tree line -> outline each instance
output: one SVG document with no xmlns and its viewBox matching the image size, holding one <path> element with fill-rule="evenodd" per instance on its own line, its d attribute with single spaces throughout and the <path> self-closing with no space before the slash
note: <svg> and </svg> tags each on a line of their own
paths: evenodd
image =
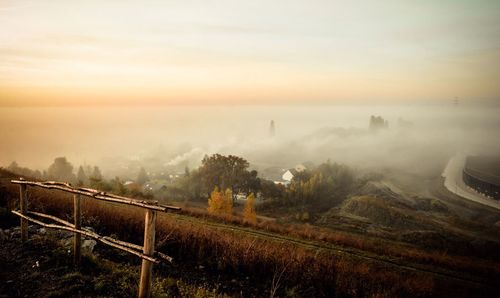
<svg viewBox="0 0 500 298">
<path fill-rule="evenodd" d="M 209 202 L 209 212 L 221 214 L 221 210 L 230 210 L 238 194 L 251 195 L 253 201 L 257 197 L 285 206 L 313 205 L 326 207 L 336 205 L 345 199 L 354 189 L 358 182 L 353 170 L 346 166 L 328 161 L 316 167 L 295 174 L 291 182 L 287 187 L 259 177 L 257 171 L 251 169 L 248 161 L 241 156 L 214 154 L 203 158 L 199 167 L 191 171 L 186 168 L 185 173 L 182 177 L 169 182 L 167 186 L 160 191 L 147 195 L 174 200 L 196 200 Z M 75 174 L 73 165 L 64 157 L 57 157 L 47 170 L 42 172 L 20 167 L 17 163 L 13 162 L 7 169 L 19 174 L 39 179 L 65 181 L 78 186 L 86 186 L 119 194 L 145 195 L 146 191 L 141 187 L 150 179 L 144 167 L 140 169 L 135 180 L 134 187 L 125 187 L 123 181 L 118 177 L 108 180 L 104 178 L 98 166 L 80 166 Z"/>
</svg>

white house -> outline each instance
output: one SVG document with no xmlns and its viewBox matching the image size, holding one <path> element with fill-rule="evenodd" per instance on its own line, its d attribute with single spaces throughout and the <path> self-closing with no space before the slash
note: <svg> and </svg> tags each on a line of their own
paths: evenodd
<svg viewBox="0 0 500 298">
<path fill-rule="evenodd" d="M 293 172 L 297 172 L 293 169 L 289 170 L 288 170 L 282 175 L 282 179 L 285 181 L 290 182 L 293 178 L 295 176 Z"/>
</svg>

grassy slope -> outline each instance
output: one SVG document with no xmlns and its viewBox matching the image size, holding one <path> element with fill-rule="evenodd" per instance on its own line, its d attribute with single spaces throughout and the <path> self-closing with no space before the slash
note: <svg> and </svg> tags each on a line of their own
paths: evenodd
<svg viewBox="0 0 500 298">
<path fill-rule="evenodd" d="M 180 266 L 183 262 L 201 264 L 212 270 L 206 274 L 246 275 L 266 289 L 270 288 L 272 276 L 277 272 L 285 271 L 280 288 L 283 293 L 298 293 L 304 295 L 326 296 L 332 294 L 354 296 L 392 296 L 396 295 L 429 296 L 454 293 L 458 296 L 495 296 L 500 292 L 495 283 L 498 279 L 500 268 L 497 263 L 460 257 L 455 258 L 448 256 L 441 260 L 426 257 L 425 253 L 419 255 L 387 253 L 383 254 L 381 249 L 363 248 L 363 239 L 359 239 L 361 244 L 352 247 L 341 241 L 319 241 L 319 237 L 307 237 L 307 233 L 287 233 L 287 235 L 266 231 L 265 226 L 258 229 L 227 224 L 209 218 L 180 215 L 162 214 L 158 221 L 158 248 L 174 256 Z M 98 223 L 105 228 L 100 231 L 105 234 L 115 233 L 122 239 L 139 243 L 142 232 L 142 214 L 133 209 L 116 206 L 107 206 L 87 200 L 84 202 L 85 220 L 89 223 Z M 67 196 L 33 189 L 31 193 L 32 208 L 67 217 L 71 206 Z M 8 184 L 8 173 L 2 173 L 0 196 L 2 203 L 13 207 L 17 198 L 17 188 Z M 413 248 L 388 242 L 382 245 L 416 253 Z"/>
</svg>

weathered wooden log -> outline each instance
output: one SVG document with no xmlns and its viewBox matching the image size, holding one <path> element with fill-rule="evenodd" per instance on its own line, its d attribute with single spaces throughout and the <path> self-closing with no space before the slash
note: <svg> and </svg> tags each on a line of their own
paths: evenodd
<svg viewBox="0 0 500 298">
<path fill-rule="evenodd" d="M 22 184 L 20 186 L 20 210 L 21 214 L 25 215 L 27 211 L 27 186 Z M 22 242 L 26 242 L 28 238 L 28 223 L 25 219 L 21 218 L 20 224 L 21 230 L 21 238 Z"/>
<path fill-rule="evenodd" d="M 152 210 L 160 211 L 165 212 L 169 210 L 177 211 L 181 209 L 180 207 L 171 206 L 165 205 L 158 205 L 156 201 L 150 201 L 133 199 L 125 197 L 114 195 L 109 194 L 97 190 L 85 188 L 79 188 L 77 189 L 66 183 L 60 182 L 48 181 L 50 182 L 41 182 L 18 180 L 11 180 L 11 183 L 17 184 L 24 185 L 36 186 L 49 189 L 55 189 L 71 193 L 85 196 L 94 198 L 99 200 L 136 206 Z"/>
<path fill-rule="evenodd" d="M 22 214 L 20 212 L 12 210 L 11 213 L 15 214 L 28 221 L 30 221 L 44 227 L 49 228 L 62 230 L 66 230 L 72 232 L 78 233 L 84 235 L 111 246 L 130 253 L 150 262 L 158 264 L 160 261 L 153 257 L 137 251 L 128 247 L 126 247 L 120 244 L 115 242 L 116 240 L 112 238 L 108 237 L 104 237 L 93 232 L 85 230 L 78 230 L 74 228 L 70 227 L 66 225 L 64 226 L 52 224 L 48 224 L 38 220 Z"/>
<path fill-rule="evenodd" d="M 155 232 L 156 212 L 152 210 L 146 210 L 145 218 L 144 237 L 144 243 L 143 252 L 145 255 L 152 256 L 154 252 L 155 238 Z M 141 268 L 141 272 L 139 290 L 139 298 L 146 298 L 150 297 L 151 292 L 152 274 L 152 270 L 153 264 L 147 260 L 143 259 Z"/>
<path fill-rule="evenodd" d="M 81 229 L 81 204 L 80 195 L 76 194 L 74 196 L 74 227 L 77 231 Z M 74 235 L 73 252 L 74 250 L 74 264 L 75 266 L 79 266 L 81 262 L 81 234 L 75 232 Z"/>
<path fill-rule="evenodd" d="M 42 213 L 32 211 L 28 211 L 27 214 L 30 214 L 45 218 L 50 219 L 57 222 L 73 228 L 75 228 L 75 225 L 61 219 L 57 217 Z"/>
<path fill-rule="evenodd" d="M 74 228 L 76 226 L 75 225 L 61 219 L 57 217 L 49 215 L 42 213 L 32 211 L 28 211 L 27 214 L 31 214 L 40 217 L 49 219 L 70 227 Z M 143 251 L 143 246 L 127 242 L 112 238 L 108 236 L 101 236 L 102 238 L 130 248 L 135 249 L 139 251 Z M 155 251 L 154 256 L 162 259 L 169 262 L 173 262 L 173 258 L 165 254 L 158 251 Z M 88 232 L 92 232 L 90 231 L 85 229 L 81 229 Z"/>
</svg>

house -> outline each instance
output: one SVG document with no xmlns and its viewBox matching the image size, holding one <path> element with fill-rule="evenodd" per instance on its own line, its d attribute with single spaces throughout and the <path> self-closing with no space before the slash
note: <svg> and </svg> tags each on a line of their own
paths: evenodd
<svg viewBox="0 0 500 298">
<path fill-rule="evenodd" d="M 304 171 L 308 168 L 302 164 L 298 164 L 293 168 L 288 170 L 282 175 L 282 179 L 289 182 L 299 173 Z"/>
<path fill-rule="evenodd" d="M 282 176 L 282 178 L 284 181 L 291 182 L 292 178 L 299 172 L 294 169 L 288 169 Z"/>
<path fill-rule="evenodd" d="M 293 168 L 286 170 L 281 176 L 281 180 L 274 180 L 274 183 L 277 184 L 287 186 L 291 183 L 292 179 L 299 173 L 304 171 L 308 169 L 307 168 L 306 166 L 302 164 L 298 164 Z"/>
</svg>

